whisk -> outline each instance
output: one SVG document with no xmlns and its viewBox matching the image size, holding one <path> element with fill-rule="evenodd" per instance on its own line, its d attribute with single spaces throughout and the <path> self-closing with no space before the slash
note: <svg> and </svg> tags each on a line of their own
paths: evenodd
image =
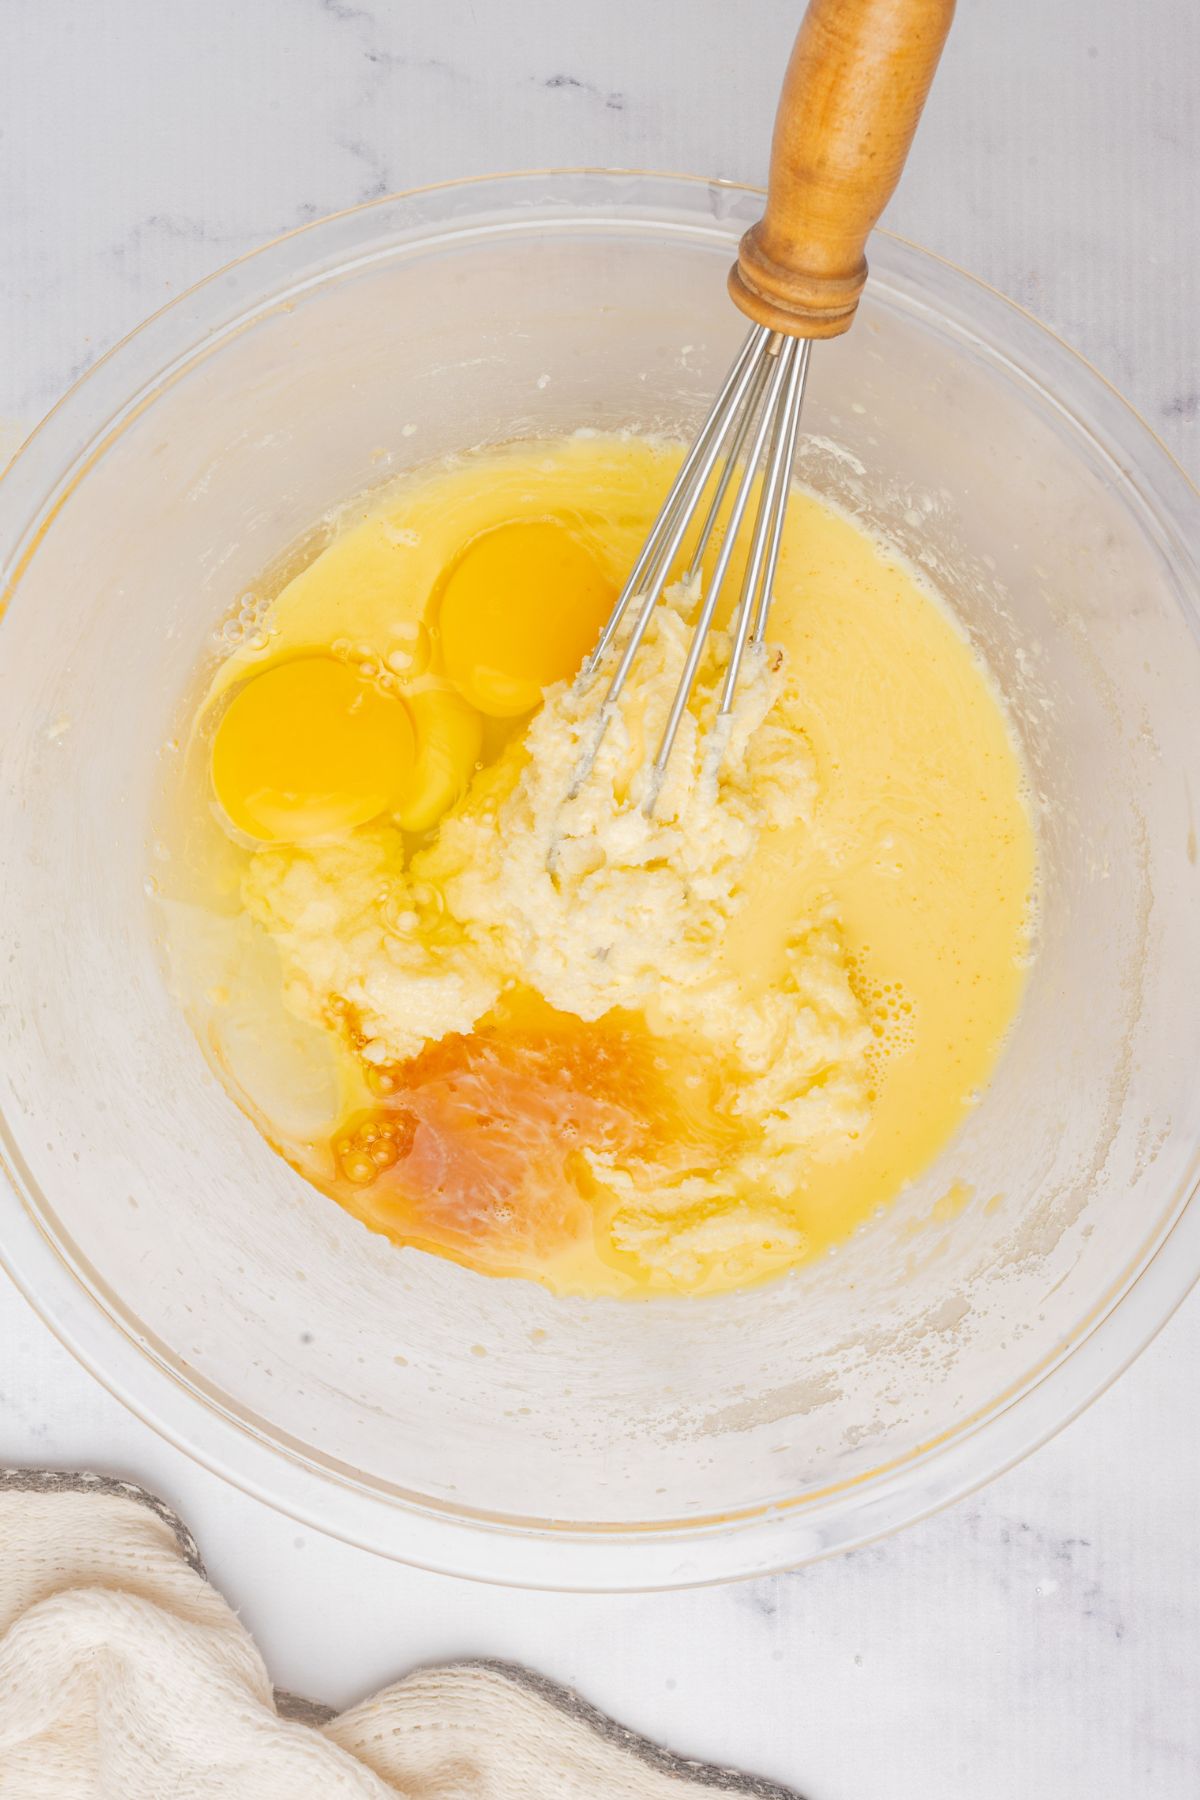
<svg viewBox="0 0 1200 1800">
<path fill-rule="evenodd" d="M 841 335 L 851 324 L 867 276 L 864 243 L 898 182 L 953 16 L 954 0 L 810 0 L 789 62 L 775 123 L 765 214 L 743 237 L 728 282 L 733 301 L 752 321 L 751 329 L 680 470 L 579 679 L 586 684 L 598 673 L 631 606 L 638 605 L 599 713 L 593 746 L 571 787 L 578 791 L 621 694 L 668 578 L 715 474 L 716 484 L 688 560 L 685 581 L 695 580 L 735 480 L 732 503 L 646 789 L 645 808 L 651 810 L 668 763 L 761 469 L 761 482 L 738 599 L 731 615 L 728 658 L 718 705 L 718 721 L 730 713 L 748 644 L 762 643 L 769 615 L 813 340 Z"/>
</svg>

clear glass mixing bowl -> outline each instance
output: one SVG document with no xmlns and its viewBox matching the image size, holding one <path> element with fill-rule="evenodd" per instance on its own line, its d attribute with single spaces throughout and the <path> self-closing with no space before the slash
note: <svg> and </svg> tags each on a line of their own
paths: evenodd
<svg viewBox="0 0 1200 1800">
<path fill-rule="evenodd" d="M 1021 311 L 915 247 L 881 236 L 857 327 L 815 355 L 799 472 L 897 541 L 940 585 L 1006 692 L 1036 786 L 1043 877 L 1039 952 L 1009 1051 L 965 1132 L 881 1220 L 828 1260 L 762 1289 L 699 1302 L 579 1303 L 390 1247 L 302 1184 L 225 1097 L 166 988 L 145 894 L 150 808 L 181 696 L 233 597 L 330 508 L 416 462 L 480 442 L 594 425 L 692 432 L 742 332 L 723 285 L 732 249 L 761 196 L 723 183 L 594 171 L 502 177 L 393 197 L 303 229 L 232 266 L 166 308 L 89 374 L 45 422 L 0 485 L 0 535 L 10 602 L 0 627 L 0 920 L 6 965 L 0 1013 L 3 1191 L 0 1255 L 49 1323 L 128 1404 L 210 1466 L 297 1516 L 386 1554 L 491 1580 L 600 1589 L 702 1582 L 794 1564 L 907 1522 L 989 1477 L 1062 1424 L 1146 1343 L 1200 1271 L 1200 1207 L 1191 1204 L 1200 1145 L 1200 895 L 1192 796 L 1200 796 L 1200 654 L 1196 640 L 1200 498 L 1152 435 L 1097 376 Z M 953 1182 L 971 1195 L 957 1219 L 929 1218 Z"/>
</svg>

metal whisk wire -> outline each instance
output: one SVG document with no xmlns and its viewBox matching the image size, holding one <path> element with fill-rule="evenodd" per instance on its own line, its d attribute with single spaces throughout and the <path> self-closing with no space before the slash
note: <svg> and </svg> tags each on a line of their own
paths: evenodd
<svg viewBox="0 0 1200 1800">
<path fill-rule="evenodd" d="M 721 472 L 691 554 L 685 580 L 694 581 L 734 480 L 738 478 L 717 559 L 703 594 L 687 655 L 653 766 L 645 804 L 652 807 L 683 718 L 736 547 L 739 531 L 761 473 L 761 489 L 741 587 L 732 620 L 730 655 L 719 706 L 721 716 L 730 713 L 747 644 L 762 639 L 781 542 L 811 343 L 753 325 L 693 445 L 679 471 L 580 679 L 590 681 L 609 649 L 630 606 L 641 602 L 599 713 L 591 757 L 573 782 L 572 793 L 579 787 L 625 685 L 669 575 L 719 463 Z"/>
<path fill-rule="evenodd" d="M 635 601 L 638 609 L 569 792 L 575 795 L 589 772 L 670 574 L 714 474 L 717 480 L 684 576 L 701 588 L 695 629 L 642 802 L 652 809 L 688 703 L 755 485 L 762 480 L 740 592 L 732 612 L 728 659 L 718 705 L 715 756 L 720 758 L 746 652 L 764 637 L 781 543 L 812 341 L 838 337 L 851 326 L 867 278 L 866 241 L 898 181 L 954 14 L 956 0 L 809 0 L 786 73 L 775 123 L 765 212 L 743 236 L 727 282 L 732 300 L 753 325 L 695 442 L 689 452 L 579 681 L 591 681 Z M 712 576 L 699 582 L 702 560 L 734 490 Z"/>
</svg>

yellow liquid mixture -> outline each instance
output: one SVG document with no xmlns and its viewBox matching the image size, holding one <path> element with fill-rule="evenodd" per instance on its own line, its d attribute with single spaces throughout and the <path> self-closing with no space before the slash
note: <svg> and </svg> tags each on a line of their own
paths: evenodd
<svg viewBox="0 0 1200 1800">
<path fill-rule="evenodd" d="M 751 658 L 721 759 L 711 749 L 723 647 L 716 641 L 651 818 L 640 786 L 681 661 L 695 595 L 672 589 L 589 777 L 568 800 L 606 682 L 572 686 L 678 463 L 679 448 L 630 437 L 581 436 L 478 453 L 409 478 L 344 518 L 314 560 L 248 616 L 249 636 L 218 664 L 194 713 L 186 780 L 173 802 L 187 875 L 174 894 L 175 969 L 200 1033 L 228 1084 L 277 1149 L 317 1187 L 394 1241 L 573 1294 L 706 1293 L 762 1279 L 844 1240 L 937 1156 L 987 1080 L 1019 1001 L 1027 952 L 1035 855 L 1020 766 L 999 701 L 959 629 L 906 564 L 829 506 L 798 490 L 787 517 L 766 653 Z"/>
</svg>

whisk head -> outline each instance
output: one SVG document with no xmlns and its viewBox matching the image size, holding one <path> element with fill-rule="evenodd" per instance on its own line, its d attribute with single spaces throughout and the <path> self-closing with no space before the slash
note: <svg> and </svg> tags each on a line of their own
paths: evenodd
<svg viewBox="0 0 1200 1800">
<path fill-rule="evenodd" d="M 718 708 L 718 721 L 732 710 L 740 670 L 748 644 L 762 641 L 766 626 L 789 491 L 811 343 L 754 324 L 681 467 L 597 643 L 579 675 L 582 683 L 594 679 L 631 607 L 637 607 L 599 713 L 593 751 L 571 785 L 577 793 L 625 685 L 671 570 L 716 471 L 720 472 L 690 557 L 685 581 L 694 581 L 734 480 L 737 486 L 712 574 L 704 586 L 692 638 L 647 784 L 646 807 L 652 808 L 687 705 L 761 467 L 761 485 L 740 592 L 731 618 L 729 655 Z"/>
</svg>

